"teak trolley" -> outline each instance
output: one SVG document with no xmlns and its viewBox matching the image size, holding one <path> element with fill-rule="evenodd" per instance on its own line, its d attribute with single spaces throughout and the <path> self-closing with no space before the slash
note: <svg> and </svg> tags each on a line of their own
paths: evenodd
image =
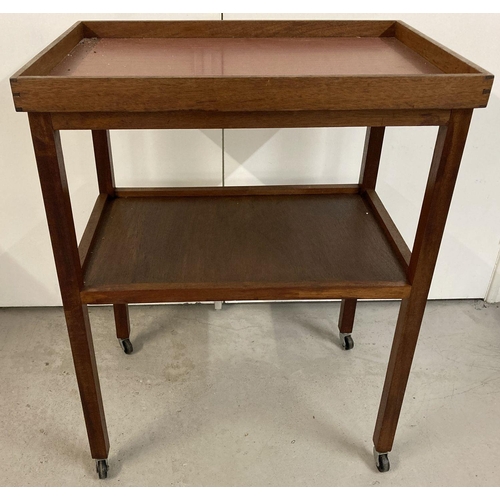
<svg viewBox="0 0 500 500">
<path fill-rule="evenodd" d="M 149 22 L 94 21 L 77 23 L 10 79 L 16 109 L 28 115 L 90 447 L 100 478 L 107 477 L 109 444 L 87 308 L 87 304 L 113 304 L 119 342 L 127 354 L 132 352 L 127 304 L 149 302 L 304 299 L 342 299 L 339 328 L 344 350 L 353 348 L 352 331 L 357 299 L 402 299 L 373 439 L 376 465 L 380 471 L 386 471 L 436 260 L 474 107 L 486 107 L 494 76 L 402 23 L 394 21 L 239 21 Z M 115 186 L 108 130 L 118 129 L 298 127 L 346 127 L 368 127 L 359 184 L 347 185 L 169 188 L 125 188 Z M 375 190 L 385 126 L 440 126 L 413 249 L 409 250 Z M 77 245 L 59 133 L 68 129 L 91 129 L 100 192 L 82 239 Z"/>
</svg>

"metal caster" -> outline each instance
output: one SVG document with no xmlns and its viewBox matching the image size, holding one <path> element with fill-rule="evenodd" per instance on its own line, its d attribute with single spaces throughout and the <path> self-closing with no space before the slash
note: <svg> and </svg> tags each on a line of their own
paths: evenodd
<svg viewBox="0 0 500 500">
<path fill-rule="evenodd" d="M 375 448 L 373 450 L 375 462 L 377 468 L 379 472 L 386 472 L 390 470 L 390 464 L 388 456 L 388 453 L 381 453 L 377 452 Z"/>
<path fill-rule="evenodd" d="M 106 459 L 102 459 L 100 460 L 96 460 L 96 470 L 99 476 L 99 479 L 106 479 L 109 468 L 108 464 Z"/>
<path fill-rule="evenodd" d="M 133 346 L 129 338 L 126 339 L 118 339 L 121 347 L 125 354 L 131 354 L 133 351 Z"/>
<path fill-rule="evenodd" d="M 342 344 L 342 348 L 345 350 L 351 350 L 354 346 L 354 342 L 352 338 L 351 334 L 348 334 L 340 333 L 340 339 Z"/>
</svg>

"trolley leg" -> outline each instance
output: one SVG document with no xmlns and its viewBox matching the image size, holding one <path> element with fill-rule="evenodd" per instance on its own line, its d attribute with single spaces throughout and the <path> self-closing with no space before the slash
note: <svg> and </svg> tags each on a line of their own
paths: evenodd
<svg viewBox="0 0 500 500">
<path fill-rule="evenodd" d="M 92 130 L 92 137 L 97 176 L 99 189 L 100 194 L 104 194 L 111 198 L 115 198 L 115 186 L 114 171 L 110 139 L 110 135 L 108 130 Z M 130 354 L 134 351 L 130 339 L 130 327 L 128 309 L 128 304 L 113 304 L 117 336 L 121 347 L 126 354 Z"/>
<path fill-rule="evenodd" d="M 340 334 L 340 339 L 342 343 L 342 347 L 346 350 L 350 350 L 354 347 L 354 343 L 352 339 L 351 332 L 352 334 L 357 301 L 357 299 L 342 299 L 340 312 L 338 326 Z"/>
<path fill-rule="evenodd" d="M 29 113 L 30 126 L 53 250 L 69 337 L 92 457 L 98 460 L 106 460 L 109 452 L 109 443 L 94 350 L 87 306 L 81 302 L 80 291 L 83 285 L 83 279 L 78 252 L 76 237 L 63 159 L 59 133 L 53 129 L 50 113 Z"/>
<path fill-rule="evenodd" d="M 385 127 L 367 127 L 366 135 L 359 182 L 361 191 L 363 193 L 367 190 L 376 188 L 376 185 L 382 150 L 385 131 Z"/>
<path fill-rule="evenodd" d="M 130 329 L 129 310 L 127 304 L 114 304 L 113 306 L 117 337 L 121 347 L 126 354 L 131 354 L 133 351 L 133 347 L 129 337 L 130 337 Z"/>
<path fill-rule="evenodd" d="M 447 125 L 440 127 L 437 140 L 409 267 L 408 278 L 412 285 L 410 296 L 402 301 L 395 332 L 384 386 L 373 439 L 376 456 L 386 455 L 391 451 L 421 324 L 444 229 L 473 110 L 453 110 Z"/>
</svg>

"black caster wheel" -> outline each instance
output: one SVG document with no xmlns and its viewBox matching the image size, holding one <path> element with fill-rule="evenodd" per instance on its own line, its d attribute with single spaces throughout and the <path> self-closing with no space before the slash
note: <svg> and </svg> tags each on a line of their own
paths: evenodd
<svg viewBox="0 0 500 500">
<path fill-rule="evenodd" d="M 99 479 L 106 479 L 109 468 L 107 461 L 108 460 L 102 459 L 104 460 L 96 460 L 96 470 L 99 476 Z"/>
<path fill-rule="evenodd" d="M 374 454 L 376 466 L 379 472 L 388 472 L 390 469 L 390 464 L 389 460 L 388 455 L 387 453 L 380 454 L 375 451 L 374 450 Z"/>
<path fill-rule="evenodd" d="M 120 346 L 121 346 L 124 353 L 128 355 L 132 353 L 133 351 L 133 346 L 130 340 L 131 339 L 119 339 Z"/>
<path fill-rule="evenodd" d="M 349 334 L 340 334 L 340 336 L 342 344 L 342 348 L 347 351 L 353 349 L 354 345 L 354 342 L 351 335 Z"/>
</svg>

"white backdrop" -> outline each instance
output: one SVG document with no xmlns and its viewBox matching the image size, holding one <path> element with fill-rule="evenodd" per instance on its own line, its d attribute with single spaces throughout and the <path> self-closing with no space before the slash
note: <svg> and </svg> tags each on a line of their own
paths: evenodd
<svg viewBox="0 0 500 500">
<path fill-rule="evenodd" d="M 187 131 L 115 131 L 111 133 L 117 183 L 123 186 L 142 185 L 222 185 L 222 157 L 224 153 L 225 185 L 350 182 L 357 182 L 365 129 L 261 129 L 256 130 L 226 130 L 223 154 L 221 130 Z M 60 299 L 26 115 L 14 111 L 8 77 L 78 19 L 219 19 L 219 14 L 160 15 L 86 14 L 2 14 L 0 18 L 0 46 L 4 47 L 0 63 L 0 306 L 59 305 Z M 495 82 L 488 108 L 475 112 L 431 291 L 432 298 L 483 298 L 487 292 L 499 250 L 500 228 L 500 89 Z M 437 130 L 433 128 L 389 128 L 386 133 L 378 191 L 411 248 Z M 500 15 L 453 14 L 315 15 L 225 15 L 225 19 L 275 18 L 350 19 L 364 18 L 401 19 L 500 77 Z M 89 132 L 63 132 L 62 136 L 77 232 L 81 234 L 97 194 L 97 185 Z"/>
</svg>

